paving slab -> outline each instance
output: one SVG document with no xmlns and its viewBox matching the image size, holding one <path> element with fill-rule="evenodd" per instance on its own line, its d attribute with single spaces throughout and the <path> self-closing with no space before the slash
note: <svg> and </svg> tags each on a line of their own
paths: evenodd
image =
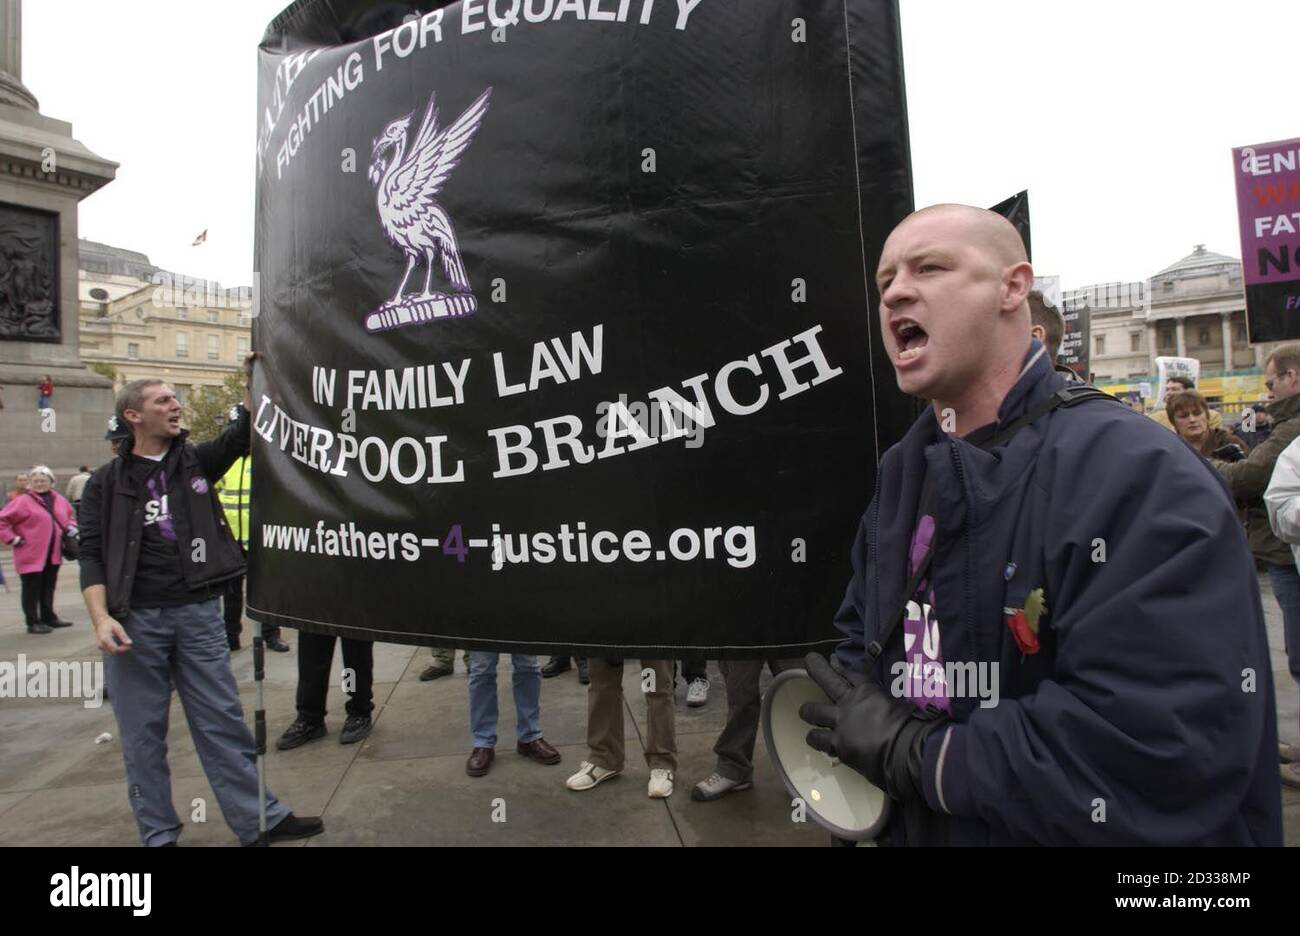
<svg viewBox="0 0 1300 936">
<path fill-rule="evenodd" d="M 28 796 L 35 795 L 35 792 L 17 792 L 15 793 L 0 793 L 0 815 L 2 815 L 9 809 L 16 805 Z"/>
<path fill-rule="evenodd" d="M 128 801 L 125 782 L 53 789 L 27 796 L 0 814 L 0 846 L 117 846 L 138 844 L 138 833 Z M 184 845 L 234 846 L 240 843 L 226 824 L 215 796 L 205 777 L 173 777 L 173 803 L 184 826 L 180 841 Z M 267 783 L 275 794 L 299 815 L 321 814 L 341 778 L 342 771 L 299 768 Z M 196 814 L 203 815 L 204 821 L 195 821 Z"/>
<path fill-rule="evenodd" d="M 464 772 L 464 757 L 450 756 L 358 762 L 348 773 L 325 813 L 326 833 L 309 841 L 312 846 L 349 845 L 564 845 L 681 845 L 666 805 L 646 797 L 645 776 L 634 770 L 585 793 L 568 792 L 563 782 L 585 752 L 582 746 L 562 747 L 563 764 L 543 767 L 510 751 L 501 752 L 487 777 L 469 779 Z"/>
</svg>

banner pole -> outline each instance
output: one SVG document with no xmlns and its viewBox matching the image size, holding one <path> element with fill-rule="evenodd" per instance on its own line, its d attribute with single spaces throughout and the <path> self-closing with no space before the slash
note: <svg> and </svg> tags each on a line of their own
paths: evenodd
<svg viewBox="0 0 1300 936">
<path fill-rule="evenodd" d="M 258 787 L 259 844 L 269 845 L 267 825 L 267 790 L 265 770 L 266 740 L 266 726 L 263 689 L 264 677 L 264 650 L 263 623 L 255 618 L 253 646 L 255 693 L 255 736 L 257 763 Z"/>
</svg>

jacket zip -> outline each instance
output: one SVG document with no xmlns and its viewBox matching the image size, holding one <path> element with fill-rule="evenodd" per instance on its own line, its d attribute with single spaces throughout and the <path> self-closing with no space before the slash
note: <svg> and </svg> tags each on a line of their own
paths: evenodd
<svg viewBox="0 0 1300 936">
<path fill-rule="evenodd" d="M 966 631 L 970 636 L 975 659 L 980 660 L 985 658 L 981 651 L 982 636 L 973 625 L 972 576 L 971 550 L 969 540 L 969 530 L 973 521 L 973 499 L 970 494 L 957 443 L 950 439 L 950 448 L 959 486 L 967 506 L 965 524 L 967 531 L 964 536 L 963 589 L 964 607 L 963 612 Z"/>
<path fill-rule="evenodd" d="M 868 563 L 878 572 L 878 564 L 876 559 L 878 538 L 879 493 L 880 495 L 883 461 L 877 464 L 874 494 L 871 501 L 872 519 L 871 533 L 868 542 Z M 877 573 L 874 591 L 875 618 L 877 630 L 872 639 L 879 637 L 880 625 L 879 582 Z M 882 668 L 883 675 L 884 655 L 882 651 L 881 658 L 876 661 L 876 665 Z M 864 662 L 867 658 L 867 643 L 864 633 Z M 879 681 L 881 674 L 875 674 Z"/>
</svg>

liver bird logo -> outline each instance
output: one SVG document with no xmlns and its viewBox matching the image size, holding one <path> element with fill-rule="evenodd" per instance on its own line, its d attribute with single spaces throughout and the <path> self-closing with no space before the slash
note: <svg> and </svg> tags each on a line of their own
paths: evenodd
<svg viewBox="0 0 1300 936">
<path fill-rule="evenodd" d="M 372 332 L 473 313 L 477 307 L 466 273 L 451 220 L 437 198 L 484 120 L 492 90 L 489 86 L 453 123 L 439 129 L 435 94 L 431 94 L 417 135 L 408 147 L 408 136 L 414 112 L 390 122 L 374 143 L 368 177 L 377 187 L 378 213 L 387 238 L 404 251 L 408 263 L 394 296 L 366 317 L 365 327 Z M 422 261 L 426 267 L 422 293 L 405 293 L 413 269 Z M 432 282 L 435 260 L 452 288 L 449 292 L 434 291 Z"/>
</svg>

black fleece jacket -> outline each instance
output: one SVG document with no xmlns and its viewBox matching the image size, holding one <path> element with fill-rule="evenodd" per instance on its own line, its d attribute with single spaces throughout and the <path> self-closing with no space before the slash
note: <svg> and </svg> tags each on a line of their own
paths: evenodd
<svg viewBox="0 0 1300 936">
<path fill-rule="evenodd" d="M 188 432 L 182 432 L 173 442 L 164 459 L 180 561 L 186 584 L 199 593 L 244 574 L 246 568 L 242 552 L 229 528 L 213 487 L 238 458 L 249 453 L 251 420 L 247 411 L 240 405 L 237 419 L 217 439 L 196 445 L 187 441 Z M 135 489 L 128 467 L 133 441 L 128 439 L 122 446 L 119 456 L 95 471 L 84 490 L 79 513 L 81 588 L 106 585 L 108 613 L 119 618 L 128 612 L 143 533 L 146 493 Z"/>
</svg>

